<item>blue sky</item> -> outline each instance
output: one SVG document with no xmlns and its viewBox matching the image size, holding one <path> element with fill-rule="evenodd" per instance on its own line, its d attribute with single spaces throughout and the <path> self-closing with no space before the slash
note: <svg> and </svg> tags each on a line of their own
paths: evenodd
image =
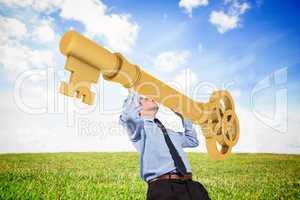
<svg viewBox="0 0 300 200">
<path fill-rule="evenodd" d="M 65 60 L 58 50 L 59 40 L 66 30 L 74 29 L 113 51 L 120 51 L 131 62 L 139 65 L 145 70 L 166 82 L 179 85 L 184 93 L 202 101 L 207 100 L 202 93 L 192 95 L 196 87 L 202 84 L 210 85 L 209 91 L 225 88 L 232 92 L 241 122 L 241 139 L 236 148 L 238 152 L 275 152 L 300 153 L 300 138 L 298 134 L 300 118 L 297 114 L 299 110 L 300 94 L 300 15 L 298 11 L 300 3 L 296 1 L 262 0 L 210 0 L 152 1 L 120 0 L 110 1 L 106 0 L 70 1 L 66 0 L 42 1 L 30 0 L 18 1 L 0 0 L 0 48 L 3 53 L 0 57 L 0 95 L 4 102 L 0 110 L 5 114 L 0 119 L 1 124 L 0 131 L 4 133 L 0 136 L 3 144 L 0 151 L 4 152 L 27 151 L 72 151 L 133 150 L 126 138 L 125 130 L 120 130 L 120 137 L 101 139 L 97 137 L 84 137 L 85 145 L 78 145 L 83 138 L 76 133 L 80 117 L 96 122 L 95 118 L 103 118 L 117 128 L 118 111 L 108 115 L 100 111 L 86 114 L 76 114 L 73 125 L 67 126 L 65 115 L 71 111 L 34 114 L 24 110 L 15 99 L 16 87 L 19 78 L 25 71 L 37 69 L 45 73 L 51 68 L 58 77 L 56 86 L 60 80 L 67 80 L 67 74 L 62 72 Z M 27 86 L 21 89 L 23 101 L 33 107 L 48 107 L 51 103 L 47 86 L 48 77 L 39 76 L 26 81 Z M 118 110 L 126 93 L 117 86 L 109 83 L 104 83 L 103 87 L 98 94 L 99 98 L 105 97 L 98 105 L 103 108 Z M 46 140 L 38 136 L 41 131 L 50 142 L 61 136 L 61 145 L 51 143 L 46 145 Z M 161 113 L 166 121 L 177 122 L 174 118 L 168 118 L 171 113 Z M 63 130 L 67 132 L 64 136 L 53 134 Z M 20 121 L 13 128 L 10 124 L 16 119 Z M 62 97 L 58 95 L 56 104 L 60 106 Z M 63 141 L 72 141 L 70 145 L 63 147 Z M 199 151 L 206 151 L 203 145 Z M 199 137 L 204 141 L 203 136 L 199 132 Z M 274 144 L 268 145 L 271 138 Z M 205 87 L 202 92 L 207 92 Z M 111 144 L 112 140 L 117 142 Z M 31 148 L 32 144 L 37 145 Z"/>
<path fill-rule="evenodd" d="M 192 54 L 185 66 L 191 67 L 203 80 L 215 81 L 216 79 L 222 82 L 232 80 L 232 76 L 239 75 L 233 79 L 238 82 L 240 89 L 251 89 L 256 82 L 270 72 L 282 67 L 287 67 L 294 73 L 289 73 L 289 79 L 291 83 L 299 78 L 300 49 L 298 44 L 300 43 L 298 19 L 300 19 L 297 3 L 291 1 L 284 3 L 277 1 L 239 1 L 248 3 L 250 7 L 248 11 L 240 17 L 240 22 L 239 27 L 222 34 L 216 31 L 216 27 L 211 24 L 209 20 L 209 16 L 213 10 L 227 10 L 231 6 L 225 4 L 224 1 L 209 1 L 208 5 L 195 8 L 192 11 L 192 17 L 189 17 L 184 9 L 179 7 L 174 1 L 155 1 L 139 3 L 135 1 L 101 1 L 109 7 L 109 13 L 129 13 L 131 16 L 131 20 L 138 24 L 140 29 L 134 45 L 131 52 L 141 52 L 142 56 L 136 53 L 131 53 L 132 60 L 140 64 L 145 64 L 144 68 L 151 70 L 151 63 L 146 61 L 142 54 L 149 54 L 154 60 L 158 52 L 187 49 Z M 71 27 L 81 32 L 85 31 L 84 25 L 76 20 L 69 20 L 63 21 L 59 15 L 59 10 L 50 14 L 55 19 L 56 25 L 56 29 L 61 35 Z M 249 66 L 235 66 L 241 58 L 249 61 Z M 224 72 L 223 70 L 228 71 L 220 76 L 214 75 L 216 71 Z M 202 59 L 206 60 L 210 58 L 215 60 L 202 63 Z M 95 36 L 95 40 L 103 43 L 100 37 Z M 247 80 L 249 75 L 257 78 L 253 80 Z M 42 13 L 41 17 L 48 17 Z M 201 52 L 199 52 L 199 45 L 201 45 Z M 210 71 L 207 73 L 207 67 Z"/>
</svg>

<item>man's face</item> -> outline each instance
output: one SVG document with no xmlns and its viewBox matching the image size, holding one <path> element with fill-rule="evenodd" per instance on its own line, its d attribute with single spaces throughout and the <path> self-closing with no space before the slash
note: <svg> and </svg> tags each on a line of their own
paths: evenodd
<svg viewBox="0 0 300 200">
<path fill-rule="evenodd" d="M 141 97 L 140 100 L 141 109 L 147 111 L 156 111 L 158 107 L 158 104 L 152 99 L 145 97 Z"/>
</svg>

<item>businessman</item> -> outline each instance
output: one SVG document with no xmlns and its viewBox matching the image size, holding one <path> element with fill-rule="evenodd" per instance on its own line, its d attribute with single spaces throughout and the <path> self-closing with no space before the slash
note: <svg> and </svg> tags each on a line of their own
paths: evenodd
<svg viewBox="0 0 300 200">
<path fill-rule="evenodd" d="M 170 129 L 168 129 L 156 118 L 156 114 L 159 108 L 158 104 L 153 99 L 145 98 L 130 90 L 128 97 L 124 101 L 122 114 L 120 116 L 120 122 L 122 126 L 126 127 L 130 139 L 139 154 L 140 164 L 140 175 L 143 180 L 148 183 L 147 200 L 193 200 L 210 199 L 207 191 L 202 184 L 192 179 L 192 170 L 184 151 L 183 148 L 190 147 L 195 147 L 199 145 L 196 132 L 190 120 L 186 119 L 179 113 L 174 111 L 182 120 L 182 122 L 185 132 L 176 132 Z"/>
</svg>

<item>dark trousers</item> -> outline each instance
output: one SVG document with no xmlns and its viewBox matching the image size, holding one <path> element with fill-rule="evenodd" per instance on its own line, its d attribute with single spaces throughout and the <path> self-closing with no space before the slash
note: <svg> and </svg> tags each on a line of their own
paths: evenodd
<svg viewBox="0 0 300 200">
<path fill-rule="evenodd" d="M 202 184 L 196 181 L 190 180 L 158 180 L 150 184 L 148 184 L 147 199 L 148 200 L 210 200 L 209 196 L 207 191 Z"/>
</svg>

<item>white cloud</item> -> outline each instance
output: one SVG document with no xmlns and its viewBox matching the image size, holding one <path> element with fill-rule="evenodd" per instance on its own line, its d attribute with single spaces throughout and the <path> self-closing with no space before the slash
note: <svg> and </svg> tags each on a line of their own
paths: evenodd
<svg viewBox="0 0 300 200">
<path fill-rule="evenodd" d="M 54 58 L 53 52 L 49 50 L 38 50 L 32 49 L 24 45 L 18 44 L 10 45 L 12 44 L 6 44 L 8 45 L 4 45 L 0 46 L 0 52 L 1 50 L 0 59 L 0 63 L 4 68 L 8 74 L 7 75 L 8 77 L 11 81 L 15 79 L 19 72 L 29 69 L 34 68 L 40 68 L 53 67 L 55 63 Z"/>
<path fill-rule="evenodd" d="M 20 15 L 18 19 L 13 17 L 6 17 L 0 16 L 0 52 L 1 50 L 0 59 L 0 64 L 4 71 L 6 80 L 10 82 L 14 81 L 19 74 L 22 71 L 34 68 L 41 68 L 54 67 L 55 63 L 54 55 L 53 51 L 57 50 L 55 49 L 49 48 L 49 46 L 43 46 L 45 42 L 53 42 L 57 37 L 57 36 L 52 27 L 52 18 L 45 18 L 41 20 L 35 16 L 29 17 L 23 20 Z M 4 3 L 18 4 L 18 1 L 5 1 Z M 27 6 L 26 1 L 25 1 L 17 5 L 23 6 Z M 31 46 L 32 43 L 41 47 L 37 49 L 33 46 Z"/>
<path fill-rule="evenodd" d="M 192 10 L 195 8 L 202 6 L 207 6 L 209 2 L 208 0 L 180 0 L 179 5 L 179 7 L 184 8 L 189 15 L 191 18 L 192 16 Z"/>
<path fill-rule="evenodd" d="M 242 90 L 236 89 L 231 91 L 230 92 L 234 99 L 236 99 L 240 98 L 242 94 Z"/>
<path fill-rule="evenodd" d="M 1 0 L 1 3 L 3 3 L 9 6 L 18 6 L 23 7 L 31 5 L 33 2 L 33 0 Z"/>
<path fill-rule="evenodd" d="M 1 3 L 3 3 L 8 6 L 15 6 L 24 7 L 31 6 L 35 11 L 42 12 L 47 11 L 51 9 L 55 8 L 60 4 L 61 4 L 63 0 L 26 0 L 1 0 Z"/>
<path fill-rule="evenodd" d="M 228 4 L 230 6 L 229 9 L 229 14 L 234 15 L 239 15 L 244 14 L 249 8 L 250 10 L 250 5 L 247 3 L 246 2 L 240 3 L 239 0 L 225 0 L 225 4 Z"/>
<path fill-rule="evenodd" d="M 0 98 L 3 100 L 0 105 L 1 114 L 0 117 L 0 133 L 0 152 L 47 152 L 70 151 L 134 151 L 133 145 L 129 142 L 126 131 L 121 128 L 118 124 L 118 112 L 109 114 L 99 113 L 98 107 L 90 112 L 80 114 L 77 110 L 69 109 L 65 109 L 61 112 L 38 114 L 30 114 L 25 112 L 18 107 L 15 102 L 11 91 L 7 92 L 1 91 Z M 233 148 L 233 152 L 259 152 L 282 153 L 300 153 L 300 138 L 297 131 L 300 127 L 299 120 L 299 109 L 290 108 L 288 132 L 284 133 L 280 133 L 272 128 L 267 126 L 248 109 L 240 105 L 236 102 L 235 106 L 240 123 L 241 135 L 237 145 Z M 37 88 L 28 82 L 26 82 L 22 89 L 25 104 L 34 108 L 48 105 L 45 100 L 51 101 L 50 104 L 53 104 L 51 98 L 47 99 L 47 89 L 43 87 Z M 80 135 L 80 131 L 79 120 L 72 127 L 67 127 L 67 118 L 63 115 L 67 115 L 74 111 L 77 120 L 82 119 L 92 123 L 86 126 L 81 126 L 85 130 L 89 130 L 86 135 Z M 180 128 L 178 118 L 167 110 L 158 114 L 169 128 L 176 129 Z M 198 130 L 198 137 L 202 145 L 198 148 L 193 150 L 206 152 L 205 144 L 205 140 L 200 131 Z M 120 106 L 124 97 L 119 92 L 114 98 L 118 101 L 111 104 Z M 109 101 L 112 97 L 113 92 L 109 93 L 104 93 L 110 96 L 105 96 Z M 187 80 L 182 75 L 181 78 L 176 78 L 177 81 Z M 109 91 L 113 85 L 107 85 Z M 191 78 L 193 82 L 195 82 L 195 78 Z M 57 88 L 53 93 L 57 94 Z M 55 102 L 61 104 L 63 101 Z M 15 125 L 11 126 L 12 122 Z"/>
<path fill-rule="evenodd" d="M 52 24 L 50 20 L 44 20 L 35 26 L 33 32 L 31 36 L 33 39 L 42 43 L 50 42 L 54 41 L 55 37 L 55 33 L 52 27 Z"/>
<path fill-rule="evenodd" d="M 241 3 L 237 0 L 225 0 L 225 4 L 230 6 L 229 7 L 228 12 L 224 12 L 223 10 L 217 11 L 213 11 L 210 15 L 209 21 L 215 26 L 217 27 L 218 32 L 222 34 L 228 31 L 236 28 L 240 26 L 241 25 L 240 20 L 241 22 L 240 16 L 250 9 L 250 8 L 249 4 L 245 2 Z"/>
<path fill-rule="evenodd" d="M 33 0 L 32 6 L 34 10 L 41 12 L 46 11 L 51 9 L 55 9 L 64 1 L 62 0 L 41 0 L 43 1 L 39 0 Z"/>
<path fill-rule="evenodd" d="M 111 13 L 105 4 L 100 1 L 96 0 L 78 0 L 74 1 L 70 0 L 42 0 L 44 1 L 36 0 L 4 0 L 1 2 L 9 6 L 17 6 L 22 7 L 31 6 L 32 9 L 37 12 L 50 12 L 54 10 L 60 10 L 60 16 L 65 19 L 75 20 L 81 23 L 85 26 L 86 30 L 86 34 L 90 37 L 103 38 L 107 44 L 108 48 L 111 48 L 116 51 L 126 52 L 130 52 L 130 51 L 134 45 L 138 35 L 139 27 L 136 22 L 132 22 L 130 14 L 121 14 Z M 42 41 L 45 41 L 46 38 L 43 33 L 48 30 L 46 26 L 41 27 L 37 34 Z"/>
<path fill-rule="evenodd" d="M 175 76 L 173 80 L 175 81 L 177 86 L 180 86 L 176 89 L 178 89 L 182 92 L 183 92 L 187 95 L 191 95 L 193 87 L 198 82 L 198 78 L 196 73 L 194 72 L 189 68 L 186 68 L 180 71 Z"/>
<path fill-rule="evenodd" d="M 99 104 L 95 109 L 91 109 L 80 104 L 78 100 L 60 95 L 57 87 L 49 91 L 49 85 L 45 84 L 42 86 L 37 87 L 29 80 L 25 80 L 19 88 L 19 101 L 15 101 L 13 91 L 0 91 L 0 97 L 3 101 L 0 105 L 0 109 L 1 113 L 0 118 L 0 139 L 0 152 L 42 152 L 77 151 L 134 151 L 133 146 L 128 139 L 126 130 L 121 127 L 118 123 L 119 112 L 125 97 L 117 92 L 107 92 L 105 96 L 109 101 L 105 103 L 102 101 L 101 104 L 105 104 L 105 108 L 109 108 L 112 104 L 116 110 L 102 110 Z M 120 88 L 110 83 L 105 90 L 112 91 L 112 87 Z M 40 114 L 32 114 L 37 109 L 46 109 Z M 79 120 L 83 120 L 89 123 L 83 123 Z M 101 96 L 96 97 L 102 100 Z M 69 122 L 74 120 L 73 124 Z M 47 83 L 48 79 L 43 82 Z M 118 98 L 113 95 L 116 94 Z M 100 108 L 102 112 L 99 113 Z"/>
<path fill-rule="evenodd" d="M 210 22 L 217 27 L 217 28 L 220 33 L 224 33 L 228 31 L 229 30 L 236 28 L 238 25 L 238 16 L 231 16 L 226 14 L 222 11 L 213 11 L 210 16 Z"/>
<path fill-rule="evenodd" d="M 24 45 L 22 41 L 27 39 L 33 37 L 34 34 L 30 33 L 25 24 L 19 20 L 14 18 L 4 17 L 0 17 L 0 35 L 1 39 L 0 44 L 0 52 L 1 50 L 0 59 L 0 63 L 5 70 L 7 74 L 7 80 L 13 81 L 15 79 L 19 72 L 32 68 L 44 68 L 49 66 L 53 67 L 55 62 L 53 52 L 48 49 L 34 49 L 25 44 Z"/>
<path fill-rule="evenodd" d="M 297 134 L 299 129 L 299 123 L 295 122 L 300 118 L 295 114 L 300 111 L 297 109 L 294 111 L 290 110 L 288 118 L 289 128 L 287 132 L 283 133 L 278 132 L 277 130 L 271 127 L 266 126 L 263 121 L 262 121 L 255 116 L 251 110 L 244 107 L 236 103 L 235 107 L 237 115 L 239 119 L 240 125 L 240 138 L 237 144 L 233 149 L 234 152 L 257 152 L 280 153 L 300 153 L 300 138 Z"/>
<path fill-rule="evenodd" d="M 186 50 L 182 50 L 184 51 L 169 51 L 161 53 L 157 56 L 154 62 L 154 66 L 157 70 L 165 72 L 169 72 L 174 70 L 180 67 L 185 65 L 187 62 L 188 57 L 189 59 L 190 53 L 190 52 Z"/>
<path fill-rule="evenodd" d="M 15 40 L 20 42 L 21 39 L 28 39 L 30 38 L 39 42 L 50 42 L 54 40 L 55 38 L 55 33 L 53 28 L 52 19 L 50 18 L 45 19 L 41 20 L 33 19 L 34 20 L 30 23 L 33 23 L 33 30 L 28 30 L 26 24 L 18 19 L 11 17 L 6 17 L 0 16 L 0 44 L 6 44 Z"/>
<path fill-rule="evenodd" d="M 19 20 L 14 18 L 0 16 L 0 44 L 2 44 L 6 42 L 7 40 L 12 39 L 19 39 L 24 38 L 27 34 L 27 28 L 25 24 Z"/>
<path fill-rule="evenodd" d="M 101 1 L 91 0 L 76 0 L 78 1 L 65 0 L 61 6 L 61 11 L 60 16 L 66 19 L 70 19 L 78 21 L 82 23 L 85 27 L 88 35 L 94 37 L 103 37 L 107 43 L 112 49 L 124 52 L 129 52 L 135 43 L 138 34 L 139 28 L 135 22 L 130 22 L 130 14 L 108 14 L 108 10 L 106 6 Z"/>
</svg>

